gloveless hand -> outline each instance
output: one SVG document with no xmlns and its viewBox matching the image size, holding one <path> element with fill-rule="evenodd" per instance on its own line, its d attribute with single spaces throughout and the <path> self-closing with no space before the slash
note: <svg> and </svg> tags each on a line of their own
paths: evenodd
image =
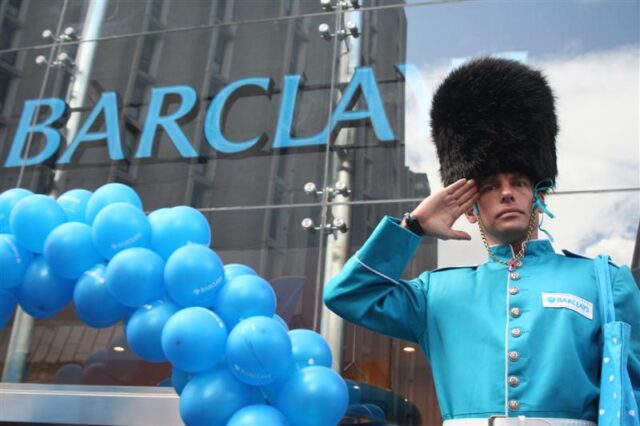
<svg viewBox="0 0 640 426">
<path fill-rule="evenodd" d="M 444 240 L 452 239 L 461 240 L 470 240 L 471 236 L 467 233 L 462 231 L 452 229 L 454 222 L 471 207 L 478 198 L 478 192 L 474 180 L 460 179 L 447 187 L 432 194 L 426 198 L 413 210 L 412 214 L 419 223 L 426 234 Z"/>
</svg>

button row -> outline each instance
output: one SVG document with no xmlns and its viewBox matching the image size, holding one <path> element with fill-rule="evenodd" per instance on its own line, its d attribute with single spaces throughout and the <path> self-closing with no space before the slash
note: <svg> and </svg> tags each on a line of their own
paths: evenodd
<svg viewBox="0 0 640 426">
<path fill-rule="evenodd" d="M 512 387 L 516 387 L 520 385 L 520 380 L 518 376 L 513 375 L 508 377 L 507 382 Z M 520 409 L 520 404 L 518 400 L 513 399 L 508 401 L 508 406 L 511 411 L 516 411 Z M 522 315 L 521 309 L 517 307 L 510 308 L 510 314 L 512 318 L 518 318 Z M 514 350 L 509 352 L 508 355 L 510 361 L 514 362 L 519 360 L 520 356 L 519 352 Z M 511 335 L 516 338 L 521 336 L 523 332 L 520 328 L 516 327 L 511 329 Z M 519 273 L 515 271 L 511 271 L 509 274 L 510 280 L 516 281 L 520 279 L 521 277 Z M 511 286 L 509 289 L 509 295 L 517 295 L 520 291 L 517 286 Z M 521 267 L 522 263 L 518 261 L 515 266 L 517 267 Z"/>
</svg>

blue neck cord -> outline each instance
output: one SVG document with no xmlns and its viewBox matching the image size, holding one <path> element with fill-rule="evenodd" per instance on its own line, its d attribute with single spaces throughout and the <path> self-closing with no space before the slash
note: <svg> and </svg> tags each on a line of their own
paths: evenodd
<svg viewBox="0 0 640 426">
<path fill-rule="evenodd" d="M 539 198 L 538 195 L 541 192 L 545 192 L 553 189 L 555 185 L 552 179 L 546 178 L 536 184 L 533 189 L 533 209 L 539 209 L 543 213 L 541 216 L 538 228 L 542 232 L 548 237 L 551 242 L 553 242 L 554 238 L 549 231 L 544 228 L 543 229 L 544 213 L 551 218 L 555 218 L 555 216 L 547 207 L 546 203 Z"/>
</svg>

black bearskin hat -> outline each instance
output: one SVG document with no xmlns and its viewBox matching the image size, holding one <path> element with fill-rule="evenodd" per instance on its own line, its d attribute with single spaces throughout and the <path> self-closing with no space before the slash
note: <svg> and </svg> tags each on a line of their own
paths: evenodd
<svg viewBox="0 0 640 426">
<path fill-rule="evenodd" d="M 478 183 L 486 177 L 498 173 L 519 172 L 528 176 L 534 184 L 548 177 L 554 182 L 557 174 L 555 139 L 558 131 L 552 91 L 541 73 L 515 61 L 491 58 L 479 58 L 453 70 L 436 91 L 432 103 L 431 118 L 432 136 L 436 145 L 442 179 L 445 186 L 461 178 L 473 178 Z"/>
</svg>

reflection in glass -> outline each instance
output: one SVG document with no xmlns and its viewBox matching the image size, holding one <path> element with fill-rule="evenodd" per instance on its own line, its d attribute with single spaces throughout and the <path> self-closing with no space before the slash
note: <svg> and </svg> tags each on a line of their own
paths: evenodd
<svg viewBox="0 0 640 426">
<path fill-rule="evenodd" d="M 345 378 L 372 386 L 370 400 L 362 401 L 375 404 L 381 409 L 387 420 L 396 424 L 408 424 L 413 425 L 441 423 L 430 370 L 425 358 L 420 351 L 408 352 L 402 349 L 408 346 L 416 347 L 408 342 L 382 335 L 354 325 L 345 321 L 342 340 L 341 373 Z M 389 204 L 354 204 L 347 206 L 351 209 L 348 233 L 337 237 L 347 239 L 347 257 L 352 256 L 359 249 L 382 218 L 387 215 L 399 218 L 406 211 L 412 210 L 416 206 L 412 203 Z M 425 237 L 405 271 L 403 278 L 411 280 L 424 271 L 435 269 L 437 261 L 436 241 Z M 335 261 L 333 245 L 327 243 L 327 262 Z M 351 407 L 353 417 L 358 413 L 358 407 Z M 383 389 L 390 389 L 394 394 L 385 394 Z M 331 277 L 327 276 L 325 282 Z"/>
</svg>

